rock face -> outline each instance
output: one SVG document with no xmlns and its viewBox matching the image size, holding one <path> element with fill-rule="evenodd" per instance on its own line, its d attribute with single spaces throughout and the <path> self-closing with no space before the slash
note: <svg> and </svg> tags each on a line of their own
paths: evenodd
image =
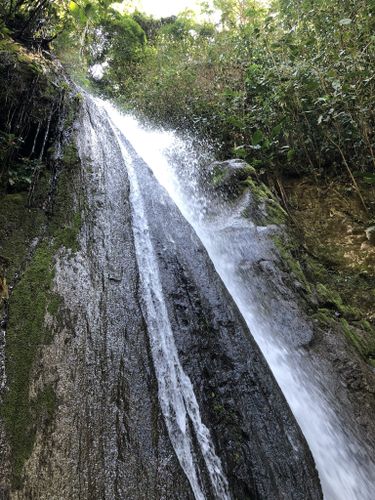
<svg viewBox="0 0 375 500">
<path fill-rule="evenodd" d="M 282 268 L 279 252 L 275 242 L 283 239 L 286 234 L 281 225 L 286 222 L 287 215 L 266 186 L 257 180 L 254 169 L 241 160 L 230 160 L 222 162 L 214 162 L 206 167 L 202 181 L 205 192 L 209 191 L 210 197 L 209 221 L 206 229 L 208 233 L 212 231 L 216 243 L 214 252 L 221 255 L 226 255 L 233 279 L 241 287 L 250 289 L 244 297 L 245 302 L 251 295 L 256 303 L 257 314 L 263 318 L 265 324 L 278 331 L 279 339 L 284 346 L 300 347 L 309 344 L 313 338 L 313 329 L 301 314 L 300 307 L 292 286 L 305 288 L 305 279 L 297 275 L 292 284 L 289 273 Z M 236 191 L 231 187 L 237 185 Z"/>
<path fill-rule="evenodd" d="M 245 161 L 237 159 L 222 161 L 217 161 L 212 163 L 206 167 L 204 174 L 209 182 L 206 186 L 211 186 L 212 191 L 219 191 L 223 197 L 228 199 L 235 198 L 243 191 L 243 185 L 240 184 L 244 182 L 250 177 L 248 176 L 255 172 L 253 168 L 246 163 Z"/>
<path fill-rule="evenodd" d="M 370 244 L 375 245 L 375 226 L 370 226 L 372 227 L 367 228 L 365 232 L 367 238 L 370 243 Z"/>
<path fill-rule="evenodd" d="M 227 498 L 242 499 L 322 499 L 320 484 L 310 452 L 283 396 L 236 306 L 217 274 L 201 242 L 147 168 L 123 138 L 120 147 L 105 113 L 88 98 L 76 127 L 81 164 L 70 181 L 80 218 L 78 244 L 53 246 L 52 295 L 58 299 L 44 308 L 44 327 L 49 333 L 48 341 L 41 343 L 30 373 L 28 396 L 31 405 L 43 393 L 53 402 L 53 409 L 43 411 L 35 421 L 35 438 L 29 453 L 18 461 L 17 481 L 1 478 L 4 495 L 20 499 L 81 498 L 183 499 L 198 498 L 219 498 L 213 477 L 222 473 L 210 470 L 201 436 L 196 433 L 193 422 L 197 415 L 189 412 L 189 403 L 185 398 L 182 413 L 166 412 L 161 403 L 163 381 L 158 380 L 157 356 L 150 340 L 150 327 L 136 246 L 135 208 L 130 201 L 133 188 L 127 173 L 127 162 L 135 164 L 148 224 L 147 236 L 152 244 L 163 296 L 180 363 L 196 397 L 202 422 L 223 474 Z M 185 420 L 184 434 L 188 435 L 201 496 L 197 495 L 180 453 L 168 422 L 175 421 L 176 431 L 181 432 L 181 415 Z"/>
<path fill-rule="evenodd" d="M 42 348 L 30 385 L 30 392 L 36 392 L 38 387 L 53 386 L 57 406 L 52 420 L 39 426 L 31 455 L 24 464 L 21 483 L 16 494 L 17 498 L 140 498 L 192 498 L 191 490 L 172 449 L 158 405 L 156 383 L 151 359 L 147 334 L 138 296 L 138 270 L 134 251 L 128 183 L 118 147 L 108 129 L 100 124 L 102 117 L 86 109 L 77 127 L 78 145 L 83 167 L 74 175 L 74 191 L 78 199 L 83 200 L 81 207 L 82 224 L 76 251 L 60 248 L 55 257 L 55 272 L 52 292 L 60 297 L 58 311 L 54 314 L 47 313 L 45 320 L 54 340 Z M 90 124 L 90 120 L 97 125 L 94 129 Z"/>
<path fill-rule="evenodd" d="M 152 241 L 158 258 L 163 290 L 167 301 L 169 317 L 182 363 L 194 386 L 206 424 L 211 430 L 219 456 L 222 460 L 226 472 L 231 494 L 235 498 L 318 498 L 321 494 L 315 478 L 311 458 L 294 423 L 293 418 L 277 385 L 236 306 L 222 283 L 201 243 L 163 190 L 158 185 L 145 164 L 137 157 L 137 170 L 140 175 Z"/>
<path fill-rule="evenodd" d="M 247 320 L 257 341 L 268 359 L 299 421 L 313 452 L 327 498 L 372 499 L 372 486 L 375 480 L 373 454 L 375 444 L 374 409 L 374 372 L 353 347 L 371 345 L 372 330 L 364 331 L 363 324 L 361 333 L 345 319 L 357 313 L 344 305 L 340 296 L 335 292 L 315 283 L 297 259 L 301 253 L 300 244 L 286 226 L 287 214 L 280 220 L 280 210 L 274 211 L 275 198 L 249 169 L 249 178 L 241 181 L 244 187 L 237 196 L 233 196 L 231 177 L 237 175 L 239 162 L 214 162 L 206 168 L 206 174 L 201 181 L 205 208 L 196 226 L 218 270 Z M 183 185 L 188 185 L 188 179 L 182 177 Z M 284 375 L 289 372 L 296 383 Z M 288 353 L 284 360 L 279 351 Z M 358 455 L 353 453 L 354 447 L 359 451 Z M 336 476 L 340 479 L 336 483 L 332 478 Z M 208 192 L 209 202 L 204 199 Z M 241 171 L 247 172 L 244 164 Z M 336 320 L 330 319 L 336 313 Z M 355 339 L 361 338 L 360 345 Z"/>
</svg>

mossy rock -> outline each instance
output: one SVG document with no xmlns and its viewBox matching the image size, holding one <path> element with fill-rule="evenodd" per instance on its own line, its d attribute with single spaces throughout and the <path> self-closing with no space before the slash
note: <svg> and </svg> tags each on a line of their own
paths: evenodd
<svg viewBox="0 0 375 500">
<path fill-rule="evenodd" d="M 50 236 L 44 236 L 26 266 L 9 299 L 9 319 L 6 338 L 6 370 L 8 381 L 8 387 L 0 413 L 4 422 L 11 449 L 13 487 L 17 488 L 21 486 L 23 465 L 32 452 L 36 431 L 42 424 L 51 419 L 56 406 L 56 398 L 52 387 L 44 388 L 34 399 L 30 398 L 29 391 L 34 366 L 41 353 L 42 348 L 53 340 L 53 333 L 46 325 L 46 315 L 58 316 L 62 300 L 52 290 L 54 274 L 54 257 L 59 249 L 63 247 L 74 252 L 78 250 L 77 240 L 81 225 L 80 213 L 71 210 L 65 216 L 60 229 L 50 227 Z M 27 254 L 27 241 L 23 241 L 24 247 L 17 261 Z"/>
<path fill-rule="evenodd" d="M 250 218 L 258 225 L 269 225 L 273 224 L 278 225 L 285 224 L 287 220 L 287 214 L 269 188 L 263 183 L 258 180 L 256 170 L 244 161 L 237 159 L 220 162 L 213 162 L 207 169 L 208 190 L 230 202 L 234 202 L 247 192 L 251 193 L 251 199 L 248 206 L 243 210 L 243 217 Z"/>
<path fill-rule="evenodd" d="M 356 348 L 361 354 L 366 361 L 373 366 L 375 358 L 375 329 L 369 323 L 367 326 L 362 322 L 362 328 L 357 327 L 349 324 L 348 321 L 343 318 L 341 320 L 341 325 L 345 334 L 347 338 Z"/>
<path fill-rule="evenodd" d="M 337 309 L 338 313 L 347 319 L 352 320 L 361 320 L 361 312 L 357 309 L 353 307 L 344 305 L 343 301 L 339 293 L 329 288 L 321 283 L 318 283 L 316 287 L 318 297 L 319 301 L 322 305 L 327 307 Z"/>
<path fill-rule="evenodd" d="M 35 415 L 42 411 L 38 406 L 39 394 L 36 400 L 30 400 L 29 389 L 33 366 L 41 347 L 51 341 L 52 337 L 51 332 L 45 327 L 45 317 L 51 300 L 56 300 L 51 293 L 51 287 L 54 274 L 53 267 L 53 248 L 47 243 L 43 243 L 36 251 L 32 260 L 12 293 L 9 303 L 9 321 L 7 329 L 6 358 L 6 370 L 9 389 L 6 393 L 1 410 L 12 452 L 11 457 L 12 461 L 13 481 L 15 487 L 20 486 L 20 478 L 23 464 L 30 455 L 32 450 L 36 431 Z"/>
<path fill-rule="evenodd" d="M 251 217 L 253 221 L 261 225 L 282 225 L 286 224 L 288 217 L 287 212 L 283 209 L 278 201 L 269 188 L 263 183 L 257 180 L 252 176 L 250 176 L 241 184 L 250 191 L 252 197 L 251 206 L 245 210 L 244 216 Z"/>
<path fill-rule="evenodd" d="M 246 186 L 243 184 L 249 176 L 255 174 L 255 169 L 245 162 L 241 160 L 229 160 L 221 162 L 215 162 L 208 167 L 208 179 L 213 189 L 225 195 L 229 198 L 236 198 L 243 192 Z"/>
<path fill-rule="evenodd" d="M 312 317 L 321 327 L 323 331 L 327 328 L 331 328 L 345 335 L 346 339 L 353 345 L 365 361 L 374 366 L 375 352 L 375 329 L 371 323 L 363 318 L 363 314 L 359 308 L 346 304 L 338 291 L 332 288 L 330 275 L 325 268 L 312 257 L 307 255 L 300 245 L 292 238 L 277 236 L 273 238 L 280 255 L 282 263 L 290 275 L 299 282 L 303 284 L 303 298 L 308 300 L 308 307 L 314 310 Z"/>
<path fill-rule="evenodd" d="M 303 289 L 310 295 L 313 293 L 313 289 L 309 281 L 306 276 L 305 271 L 298 257 L 297 256 L 300 251 L 297 244 L 285 233 L 284 235 L 278 235 L 273 237 L 274 243 L 279 253 L 282 262 L 286 270 L 290 273 L 293 278 L 303 285 Z"/>
<path fill-rule="evenodd" d="M 28 254 L 30 244 L 47 222 L 47 218 L 44 212 L 40 209 L 29 209 L 27 206 L 27 193 L 22 193 L 3 195 L 0 205 L 0 256 L 3 261 L 2 268 L 2 272 L 8 277 L 8 282 L 12 281 L 16 272 L 19 271 Z"/>
<path fill-rule="evenodd" d="M 6 192 L 1 196 L 0 211 L 0 279 L 11 285 L 7 307 L 9 314 L 6 332 L 6 362 L 7 388 L 4 393 L 0 413 L 10 447 L 12 488 L 17 490 L 22 484 L 23 467 L 32 452 L 37 432 L 43 430 L 52 420 L 58 404 L 53 384 L 38 385 L 36 395 L 30 390 L 34 381 L 36 365 L 42 354 L 44 347 L 53 341 L 53 332 L 46 319 L 51 316 L 58 318 L 61 310 L 61 299 L 53 291 L 55 256 L 63 247 L 71 254 L 79 250 L 78 237 L 81 226 L 82 206 L 75 184 L 79 174 L 79 158 L 71 131 L 80 100 L 69 102 L 68 89 L 57 84 L 64 79 L 55 73 L 49 62 L 42 63 L 17 46 L 5 53 L 3 43 L 0 47 L 0 69 L 12 67 L 12 86 L 7 103 L 11 106 L 20 106 L 25 100 L 24 95 L 38 78 L 30 106 L 29 114 L 33 120 L 45 119 L 52 108 L 57 111 L 52 120 L 44 162 L 37 180 L 31 205 L 26 186 L 16 186 L 12 192 Z M 64 128 L 65 145 L 62 156 L 57 158 L 54 149 L 54 141 L 58 126 Z M 6 79 L 0 79 L 0 100 L 2 104 L 7 84 Z M 30 121 L 31 130 L 37 127 Z M 22 162 L 22 157 L 16 160 Z"/>
<path fill-rule="evenodd" d="M 38 182 L 35 198 L 42 197 L 41 189 L 44 180 L 47 190 L 54 162 L 50 162 L 50 147 L 60 132 L 63 118 L 65 122 L 64 127 L 66 131 L 72 125 L 80 100 L 77 92 L 73 91 L 68 87 L 60 68 L 51 61 L 25 49 L 7 38 L 0 43 L 0 107 L 2 111 L 0 115 L 0 191 L 7 193 L 14 192 L 21 192 L 33 185 L 37 176 Z"/>
</svg>

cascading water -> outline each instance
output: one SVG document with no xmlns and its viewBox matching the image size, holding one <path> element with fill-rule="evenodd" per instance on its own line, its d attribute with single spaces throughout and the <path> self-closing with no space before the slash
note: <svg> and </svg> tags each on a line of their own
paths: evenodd
<svg viewBox="0 0 375 500">
<path fill-rule="evenodd" d="M 109 104 L 98 101 L 98 105 L 105 108 L 121 144 L 122 133 L 153 172 L 158 181 L 167 191 L 204 244 L 217 270 L 235 301 L 265 356 L 310 446 L 318 468 L 326 500 L 372 500 L 375 481 L 375 469 L 370 452 L 339 419 L 332 403 L 332 395 L 324 394 L 324 382 L 309 357 L 297 348 L 287 347 L 280 337 L 280 330 L 288 330 L 288 320 L 299 322 L 290 312 L 281 310 L 276 318 L 267 314 L 266 297 L 261 297 L 271 285 L 263 283 L 246 271 L 246 266 L 260 256 L 267 260 L 267 228 L 258 227 L 234 213 L 217 208 L 210 214 L 210 201 L 198 188 L 197 175 L 199 159 L 189 145 L 172 133 L 143 128 L 133 117 L 122 115 Z M 187 427 L 187 414 L 191 419 L 196 432 L 201 439 L 200 446 L 218 498 L 227 498 L 227 488 L 218 459 L 210 443 L 209 433 L 200 420 L 199 411 L 191 385 L 179 363 L 158 279 L 158 272 L 154 265 L 146 221 L 138 188 L 136 172 L 130 158 L 126 158 L 133 191 L 133 204 L 137 206 L 135 222 L 137 250 L 140 268 L 152 272 L 142 271 L 142 280 L 146 298 L 146 315 L 152 337 L 153 355 L 157 366 L 161 403 L 173 444 L 197 498 L 202 498 L 196 472 L 194 468 Z M 309 331 L 309 324 L 301 318 L 300 331 Z M 168 418 L 173 411 L 178 416 L 176 420 Z M 183 392 L 175 391 L 177 381 Z M 158 335 L 162 330 L 163 338 Z"/>
<path fill-rule="evenodd" d="M 128 129 L 137 135 L 141 132 L 135 122 L 124 124 L 122 116 L 103 102 L 86 95 L 72 131 L 78 154 L 73 162 L 62 162 L 51 201 L 57 214 L 66 209 L 66 192 L 73 195 L 68 207 L 74 215 L 74 231 L 67 221 L 65 244 L 47 232 L 30 257 L 39 274 L 43 272 L 47 253 L 51 279 L 49 290 L 55 306 L 44 308 L 45 343 L 38 345 L 38 356 L 28 378 L 30 413 L 36 416 L 29 430 L 33 435 L 14 465 L 19 475 L 15 481 L 9 476 L 12 466 L 6 435 L 1 431 L 0 497 L 48 500 L 52 498 L 166 500 L 226 500 L 261 499 L 322 500 L 321 485 L 309 447 L 274 377 L 237 306 L 217 272 L 202 242 L 170 196 L 126 137 Z"/>
<path fill-rule="evenodd" d="M 196 499 L 258 498 L 321 499 L 321 490 L 311 454 L 287 404 L 235 303 L 225 288 L 200 240 L 166 191 L 159 183 L 125 136 L 120 115 L 101 101 L 87 98 L 88 119 L 84 119 L 81 143 L 81 159 L 91 158 L 85 171 L 90 188 L 96 193 L 98 177 L 110 180 L 99 184 L 108 201 L 90 201 L 90 211 L 98 214 L 91 219 L 95 226 L 88 231 L 111 237 L 114 247 L 108 247 L 107 241 L 103 241 L 103 249 L 116 255 L 116 265 L 122 267 L 117 257 L 122 250 L 128 266 L 133 270 L 135 254 L 138 271 L 137 284 L 129 289 L 122 273 L 112 271 L 114 282 L 120 284 L 121 301 L 129 314 L 129 299 L 137 322 L 144 319 L 143 330 L 149 340 L 160 408 L 175 455 L 169 455 L 168 461 L 175 463 L 176 456 Z M 122 245 L 118 232 L 123 217 L 126 233 L 131 228 L 132 238 L 126 237 L 126 245 Z M 174 487 L 164 498 L 191 498 L 191 493 L 185 489 L 182 497 Z M 144 435 L 151 437 L 156 454 L 167 450 L 157 447 L 145 421 Z M 125 345 L 133 357 L 134 344 L 130 336 Z M 166 469 L 167 461 L 157 466 L 156 478 Z M 127 418 L 128 410 L 119 410 L 119 418 Z M 158 481 L 157 488 L 172 488 L 166 483 Z M 134 306 L 134 298 L 142 309 L 141 317 Z M 89 238 L 88 244 L 96 246 L 96 239 Z M 115 239 L 111 236 L 113 224 L 116 228 Z M 92 257 L 88 256 L 82 259 L 90 264 Z M 125 206 L 121 206 L 120 196 L 121 190 Z M 127 194 L 123 190 L 127 183 L 130 188 Z M 111 340 L 112 334 L 108 330 L 105 336 Z M 104 263 L 98 262 L 95 267 L 101 269 Z M 120 189 L 114 188 L 117 177 Z M 138 392 L 138 397 L 143 401 L 145 396 Z M 123 461 L 115 467 L 122 469 Z M 111 303 L 111 292 L 106 300 Z M 143 492 L 136 497 L 143 498 Z"/>
<path fill-rule="evenodd" d="M 137 256 L 144 301 L 143 308 L 151 341 L 152 352 L 159 388 L 159 399 L 162 411 L 167 425 L 170 438 L 182 467 L 189 480 L 196 499 L 204 500 L 205 496 L 201 488 L 192 445 L 192 438 L 189 428 L 190 419 L 217 498 L 225 500 L 230 498 L 227 481 L 223 473 L 220 461 L 215 452 L 209 431 L 202 421 L 198 405 L 190 379 L 185 373 L 180 363 L 170 323 L 159 276 L 159 271 L 150 237 L 148 224 L 133 158 L 129 153 L 120 133 L 114 128 L 127 168 L 131 188 L 130 199 L 133 211 L 133 226 Z"/>
</svg>

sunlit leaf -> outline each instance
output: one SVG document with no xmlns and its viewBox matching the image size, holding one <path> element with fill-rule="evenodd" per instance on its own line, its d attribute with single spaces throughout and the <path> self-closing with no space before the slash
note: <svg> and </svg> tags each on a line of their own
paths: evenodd
<svg viewBox="0 0 375 500">
<path fill-rule="evenodd" d="M 76 2 L 72 1 L 70 1 L 69 6 L 69 10 L 72 12 L 79 10 L 79 7 Z"/>
</svg>

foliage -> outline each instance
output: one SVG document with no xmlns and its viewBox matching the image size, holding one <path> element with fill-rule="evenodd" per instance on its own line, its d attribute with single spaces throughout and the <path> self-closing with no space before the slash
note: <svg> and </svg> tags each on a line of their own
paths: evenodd
<svg viewBox="0 0 375 500">
<path fill-rule="evenodd" d="M 3 111 L 0 116 L 0 190 L 18 191 L 27 190 L 31 185 L 34 172 L 44 167 L 44 157 L 43 138 L 46 133 L 46 128 L 51 112 L 59 105 L 59 96 L 53 83 L 55 76 L 48 65 L 41 65 L 37 58 L 24 51 L 21 46 L 5 38 L 0 44 L 0 68 L 1 72 L 0 85 L 0 104 Z"/>
<path fill-rule="evenodd" d="M 208 16 L 216 7 L 222 12 L 219 27 L 207 20 L 198 22 L 189 11 L 178 16 L 157 20 L 139 13 L 121 15 L 108 9 L 97 16 L 90 33 L 86 31 L 88 65 L 105 63 L 104 77 L 96 83 L 99 90 L 115 98 L 128 108 L 134 108 L 153 120 L 179 128 L 189 128 L 208 135 L 221 145 L 222 157 L 236 156 L 244 158 L 261 172 L 303 173 L 309 170 L 316 173 L 345 172 L 355 184 L 357 178 L 372 182 L 375 160 L 373 131 L 375 83 L 372 64 L 374 57 L 374 9 L 367 1 L 346 0 L 339 3 L 335 1 L 281 0 L 274 2 L 272 10 L 267 10 L 253 0 L 216 0 L 212 3 L 202 2 L 204 10 Z"/>
<path fill-rule="evenodd" d="M 63 28 L 63 22 L 64 12 L 67 8 L 68 0 L 60 0 L 52 2 L 47 0 L 40 0 L 36 1 L 30 0 L 20 0 L 16 1 L 8 0 L 1 0 L 0 5 L 0 11 L 3 22 L 14 34 L 18 39 L 31 42 L 38 39 L 41 42 L 45 40 L 53 39 L 57 32 Z"/>
<path fill-rule="evenodd" d="M 15 38 L 30 46 L 35 47 L 47 48 L 49 43 L 63 33 L 69 31 L 79 28 L 83 37 L 86 29 L 91 25 L 95 23 L 112 2 L 108 0 L 17 0 L 0 0 L 0 13 L 3 24 L 8 28 Z"/>
<path fill-rule="evenodd" d="M 28 20 L 28 29 L 36 38 L 49 30 L 52 38 L 58 34 L 54 47 L 82 85 L 88 84 L 156 121 L 208 135 L 220 145 L 223 157 L 236 156 L 245 159 L 261 172 L 301 173 L 311 171 L 318 174 L 344 171 L 357 189 L 357 178 L 372 185 L 375 162 L 374 127 L 374 109 L 375 81 L 373 75 L 375 14 L 373 5 L 365 0 L 345 0 L 339 3 L 334 0 L 275 0 L 270 10 L 253 0 L 214 0 L 201 2 L 206 21 L 197 21 L 190 11 L 164 19 L 154 19 L 138 11 L 121 13 L 113 9 L 109 0 L 85 0 L 49 2 L 11 2 L 2 0 L 4 28 L 19 34 L 19 19 Z M 212 14 L 216 8 L 221 14 L 219 26 L 212 22 Z M 27 176 L 20 182 L 27 182 Z"/>
</svg>

